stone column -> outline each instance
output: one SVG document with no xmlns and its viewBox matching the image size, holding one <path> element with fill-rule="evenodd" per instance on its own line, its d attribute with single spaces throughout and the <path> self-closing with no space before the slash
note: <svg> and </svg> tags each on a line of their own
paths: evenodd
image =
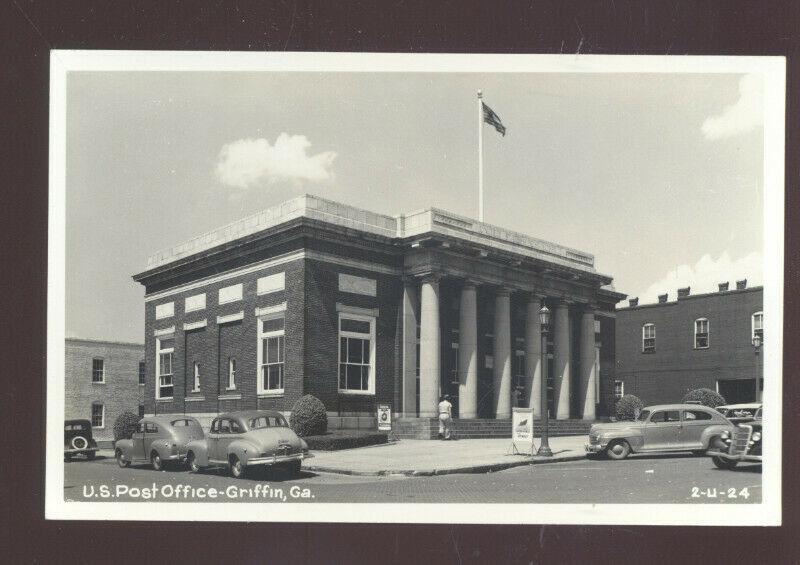
<svg viewBox="0 0 800 565">
<path fill-rule="evenodd" d="M 594 309 L 587 307 L 582 314 L 580 338 L 580 381 L 581 415 L 584 420 L 595 420 L 596 393 L 596 368 L 595 364 L 596 358 L 595 335 L 595 318 Z"/>
<path fill-rule="evenodd" d="M 567 302 L 559 302 L 554 309 L 553 323 L 554 339 L 554 359 L 555 365 L 554 370 L 555 384 L 554 389 L 556 413 L 555 419 L 570 419 L 570 372 L 571 350 L 570 344 L 571 338 L 569 308 Z"/>
<path fill-rule="evenodd" d="M 493 375 L 495 410 L 495 419 L 507 419 L 511 417 L 511 355 L 510 290 L 501 288 L 497 292 L 495 298 L 494 327 L 494 356 Z"/>
<path fill-rule="evenodd" d="M 541 364 L 541 327 L 539 319 L 539 311 L 541 307 L 541 297 L 532 294 L 527 302 L 525 345 L 526 396 L 529 400 L 528 406 L 532 408 L 535 417 L 539 417 L 541 412 L 541 381 L 542 377 Z"/>
<path fill-rule="evenodd" d="M 475 283 L 467 280 L 461 290 L 459 317 L 459 350 L 458 354 L 459 382 L 459 419 L 473 419 L 477 417 L 478 375 L 477 336 L 477 295 Z"/>
<path fill-rule="evenodd" d="M 416 363 L 417 349 L 416 345 L 418 318 L 418 284 L 412 279 L 404 279 L 402 345 L 403 372 L 402 409 L 404 417 L 416 417 L 416 403 Z"/>
<path fill-rule="evenodd" d="M 438 410 L 441 362 L 441 338 L 439 304 L 439 277 L 435 275 L 429 275 L 423 279 L 421 287 L 421 323 L 420 346 L 420 394 L 419 417 L 436 417 Z"/>
</svg>

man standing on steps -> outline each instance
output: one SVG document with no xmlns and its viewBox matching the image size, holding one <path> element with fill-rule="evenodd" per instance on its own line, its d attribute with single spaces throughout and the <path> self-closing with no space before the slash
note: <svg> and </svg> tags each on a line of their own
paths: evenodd
<svg viewBox="0 0 800 565">
<path fill-rule="evenodd" d="M 438 405 L 439 421 L 439 439 L 449 440 L 451 439 L 452 425 L 452 405 L 449 401 L 449 395 L 444 395 L 441 401 Z"/>
</svg>

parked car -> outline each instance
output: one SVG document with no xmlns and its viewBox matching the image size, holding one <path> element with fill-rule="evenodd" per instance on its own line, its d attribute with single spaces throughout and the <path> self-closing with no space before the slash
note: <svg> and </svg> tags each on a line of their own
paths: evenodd
<svg viewBox="0 0 800 565">
<path fill-rule="evenodd" d="M 66 460 L 71 460 L 74 456 L 79 455 L 85 456 L 87 460 L 94 460 L 98 449 L 96 442 L 93 438 L 91 422 L 88 420 L 76 419 L 74 420 L 65 420 L 64 435 L 64 455 Z"/>
<path fill-rule="evenodd" d="M 725 405 L 716 407 L 717 410 L 730 421 L 736 424 L 748 422 L 753 420 L 756 418 L 756 414 L 761 409 L 762 405 L 761 403 L 746 403 L 742 404 L 737 404 Z"/>
<path fill-rule="evenodd" d="M 631 453 L 666 451 L 690 451 L 696 454 L 704 454 L 715 438 L 720 438 L 725 431 L 731 433 L 735 426 L 714 409 L 695 404 L 671 404 L 650 406 L 643 409 L 635 421 L 624 421 L 596 424 L 591 427 L 589 434 L 589 442 L 585 447 L 588 454 L 604 454 L 613 459 L 624 459 Z"/>
<path fill-rule="evenodd" d="M 736 467 L 740 461 L 762 463 L 762 440 L 763 434 L 761 417 L 745 423 L 739 423 L 731 433 L 724 432 L 719 439 L 712 446 L 707 453 L 711 458 L 715 466 L 721 469 L 730 470 Z"/>
<path fill-rule="evenodd" d="M 127 467 L 134 463 L 150 463 L 155 470 L 159 471 L 164 468 L 165 463 L 186 461 L 187 445 L 190 441 L 204 438 L 204 432 L 199 422 L 194 418 L 186 416 L 172 416 L 149 416 L 140 420 L 131 438 L 118 440 L 115 445 L 115 456 L 119 467 Z"/>
<path fill-rule="evenodd" d="M 190 442 L 188 446 L 187 461 L 192 473 L 213 466 L 227 466 L 231 475 L 237 478 L 242 477 L 248 467 L 259 466 L 281 466 L 294 476 L 300 472 L 303 459 L 311 457 L 306 442 L 297 436 L 281 413 L 276 411 L 253 410 L 222 414 L 212 421 L 210 431 L 204 439 Z"/>
</svg>

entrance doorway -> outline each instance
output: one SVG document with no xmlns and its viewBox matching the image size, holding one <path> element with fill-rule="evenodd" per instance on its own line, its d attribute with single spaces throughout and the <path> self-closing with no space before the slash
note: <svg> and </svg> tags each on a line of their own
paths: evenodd
<svg viewBox="0 0 800 565">
<path fill-rule="evenodd" d="M 717 381 L 717 389 L 719 393 L 725 400 L 727 404 L 751 403 L 756 402 L 755 395 L 755 379 L 722 379 Z"/>
</svg>

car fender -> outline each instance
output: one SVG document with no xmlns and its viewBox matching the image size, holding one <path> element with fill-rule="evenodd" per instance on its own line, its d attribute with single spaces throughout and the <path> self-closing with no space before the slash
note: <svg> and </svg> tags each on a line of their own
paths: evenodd
<svg viewBox="0 0 800 565">
<path fill-rule="evenodd" d="M 170 440 L 163 438 L 158 438 L 151 443 L 149 453 L 148 451 L 147 457 L 149 458 L 150 454 L 154 449 L 158 453 L 162 460 L 167 460 L 173 455 L 171 447 L 172 443 Z"/>
<path fill-rule="evenodd" d="M 115 442 L 115 451 L 120 450 L 127 461 L 131 461 L 133 458 L 134 445 L 132 439 L 121 439 Z"/>
<path fill-rule="evenodd" d="M 724 424 L 715 424 L 704 429 L 701 435 L 701 442 L 704 449 L 709 449 L 709 443 L 711 439 L 717 436 L 720 436 L 723 431 L 728 431 L 732 433 L 735 429 L 736 426 Z"/>
<path fill-rule="evenodd" d="M 643 438 L 641 430 L 630 428 L 625 428 L 617 430 L 613 430 L 601 433 L 603 443 L 606 444 L 618 439 L 623 439 L 627 441 L 633 451 L 635 451 L 643 446 Z"/>
<path fill-rule="evenodd" d="M 228 458 L 231 455 L 236 455 L 242 463 L 246 464 L 249 459 L 253 457 L 259 457 L 260 453 L 261 452 L 256 444 L 245 439 L 239 439 L 230 443 L 228 447 Z"/>
<path fill-rule="evenodd" d="M 205 439 L 195 440 L 189 442 L 186 447 L 187 455 L 190 450 L 194 455 L 196 464 L 201 467 L 206 467 L 209 465 L 207 443 Z"/>
</svg>

